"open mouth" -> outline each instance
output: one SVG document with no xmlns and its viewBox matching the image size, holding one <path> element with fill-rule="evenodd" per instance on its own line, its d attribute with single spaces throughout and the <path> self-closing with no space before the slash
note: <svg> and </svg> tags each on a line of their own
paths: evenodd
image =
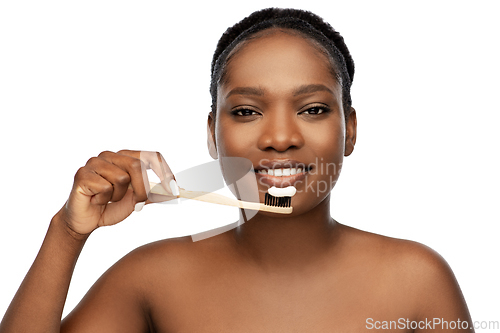
<svg viewBox="0 0 500 333">
<path fill-rule="evenodd" d="M 281 177 L 294 175 L 310 171 L 312 168 L 311 164 L 308 165 L 302 162 L 294 160 L 286 159 L 278 159 L 270 160 L 264 159 L 266 160 L 261 160 L 259 165 L 254 168 L 255 173 L 266 175 L 269 175 L 277 177 Z"/>
<path fill-rule="evenodd" d="M 304 163 L 293 160 L 266 160 L 253 169 L 260 183 L 270 185 L 268 186 L 284 187 L 297 184 L 305 179 L 306 175 L 313 167 Z"/>
<path fill-rule="evenodd" d="M 307 167 L 300 167 L 298 168 L 287 168 L 265 169 L 256 169 L 255 172 L 259 174 L 268 175 L 278 177 L 284 177 L 298 174 L 307 172 L 311 169 Z"/>
</svg>

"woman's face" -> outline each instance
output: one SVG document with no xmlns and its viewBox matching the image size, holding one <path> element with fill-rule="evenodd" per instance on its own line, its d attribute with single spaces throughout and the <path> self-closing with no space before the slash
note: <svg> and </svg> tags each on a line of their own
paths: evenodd
<svg viewBox="0 0 500 333">
<path fill-rule="evenodd" d="M 352 149 L 346 149 L 346 139 L 344 115 L 342 104 L 341 87 L 331 72 L 329 60 L 311 42 L 300 36 L 279 32 L 250 41 L 240 49 L 228 64 L 226 80 L 223 85 L 219 87 L 216 120 L 209 118 L 209 124 L 219 157 L 233 156 L 244 157 L 251 161 L 255 170 L 258 183 L 260 200 L 264 203 L 264 194 L 270 186 L 283 187 L 294 185 L 298 192 L 292 199 L 293 215 L 299 215 L 313 208 L 327 197 L 338 178 L 344 155 L 349 155 Z"/>
</svg>

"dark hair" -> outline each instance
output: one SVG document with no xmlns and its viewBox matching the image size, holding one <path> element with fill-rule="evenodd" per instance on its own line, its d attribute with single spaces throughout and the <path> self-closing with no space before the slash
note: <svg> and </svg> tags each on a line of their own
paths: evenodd
<svg viewBox="0 0 500 333">
<path fill-rule="evenodd" d="M 346 119 L 349 115 L 352 103 L 350 93 L 350 89 L 354 74 L 354 62 L 342 36 L 320 17 L 308 11 L 295 9 L 267 8 L 253 13 L 233 26 L 227 29 L 218 42 L 211 66 L 211 80 L 210 91 L 212 98 L 212 113 L 216 112 L 218 85 L 224 82 L 227 64 L 235 53 L 231 53 L 239 44 L 256 37 L 256 33 L 271 28 L 291 29 L 316 42 L 326 50 L 328 56 L 333 60 L 332 67 L 333 73 L 342 86 L 342 92 L 343 106 Z"/>
</svg>

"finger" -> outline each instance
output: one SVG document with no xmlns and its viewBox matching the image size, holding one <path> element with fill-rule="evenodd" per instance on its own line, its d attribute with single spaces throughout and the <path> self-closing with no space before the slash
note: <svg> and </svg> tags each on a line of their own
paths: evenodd
<svg viewBox="0 0 500 333">
<path fill-rule="evenodd" d="M 80 168 L 75 176 L 75 191 L 90 198 L 90 203 L 97 205 L 103 205 L 107 204 L 110 200 L 113 194 L 113 185 L 108 181 L 88 168 L 84 167 Z"/>
<path fill-rule="evenodd" d="M 91 171 L 99 175 L 113 185 L 112 195 L 109 201 L 114 202 L 118 201 L 122 199 L 126 193 L 130 182 L 130 175 L 125 171 L 119 167 L 109 162 L 103 158 L 95 157 L 87 161 L 86 167 Z"/>
<path fill-rule="evenodd" d="M 154 154 L 156 155 L 156 159 L 155 160 L 153 156 L 153 160 L 151 164 L 151 167 L 156 174 L 160 179 L 163 186 L 166 187 L 165 185 L 170 183 L 170 180 L 175 179 L 173 174 L 171 170 L 161 153 L 157 152 Z"/>
<path fill-rule="evenodd" d="M 125 155 L 139 159 L 143 162 L 146 169 L 150 169 L 154 171 L 161 181 L 172 179 L 173 175 L 168 165 L 163 157 L 160 152 L 144 151 L 122 150 L 116 154 Z"/>
<path fill-rule="evenodd" d="M 171 200 L 179 195 L 179 189 L 176 182 L 175 178 L 170 168 L 161 153 L 157 152 L 150 152 L 146 153 L 141 153 L 141 161 L 144 155 L 150 163 L 149 164 L 151 168 L 160 179 L 161 185 L 166 191 L 173 196 L 156 195 L 150 192 L 148 199 L 154 202 L 162 202 Z"/>
<path fill-rule="evenodd" d="M 174 196 L 179 196 L 179 189 L 175 177 L 172 172 L 161 153 L 156 152 L 157 158 L 153 164 L 152 162 L 152 167 L 153 171 L 157 174 L 161 173 L 162 177 L 159 176 L 161 181 L 162 186 L 166 189 L 168 188 Z"/>
<path fill-rule="evenodd" d="M 160 180 L 162 186 L 166 191 L 174 196 L 179 196 L 179 190 L 173 174 L 170 168 L 161 153 L 157 152 L 145 151 L 140 151 L 122 150 L 117 153 L 127 155 L 135 158 L 139 158 L 144 164 L 142 165 L 149 169 L 153 170 Z M 165 201 L 164 198 L 160 201 Z M 149 197 L 151 200 L 151 193 Z"/>
<path fill-rule="evenodd" d="M 147 201 L 145 202 L 139 202 L 135 205 L 134 210 L 136 212 L 140 212 L 144 206 L 147 202 Z"/>
<path fill-rule="evenodd" d="M 133 157 L 121 154 L 105 151 L 100 154 L 99 158 L 103 159 L 119 168 L 127 173 L 129 177 L 129 182 L 133 189 L 134 193 L 134 197 L 136 202 L 141 202 L 147 200 L 148 195 L 149 191 L 149 183 L 146 171 L 146 168 L 142 165 L 143 163 L 141 160 Z"/>
<path fill-rule="evenodd" d="M 153 203 L 158 203 L 170 201 L 174 200 L 178 198 L 177 196 L 169 195 L 164 195 L 160 194 L 150 193 L 147 202 L 146 200 L 146 204 Z"/>
</svg>

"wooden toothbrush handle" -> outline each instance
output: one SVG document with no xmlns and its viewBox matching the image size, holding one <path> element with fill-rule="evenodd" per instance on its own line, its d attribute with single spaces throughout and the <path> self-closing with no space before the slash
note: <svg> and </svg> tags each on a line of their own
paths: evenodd
<svg viewBox="0 0 500 333">
<path fill-rule="evenodd" d="M 278 207 L 270 206 L 259 203 L 250 202 L 237 200 L 232 198 L 229 198 L 220 194 L 210 192 L 196 191 L 190 191 L 179 187 L 180 193 L 178 197 L 211 203 L 232 206 L 240 208 L 247 209 L 265 211 L 285 214 L 289 214 L 293 211 L 292 207 Z M 164 190 L 162 186 L 154 182 L 150 182 L 151 192 L 156 194 L 165 195 L 171 195 Z"/>
</svg>

